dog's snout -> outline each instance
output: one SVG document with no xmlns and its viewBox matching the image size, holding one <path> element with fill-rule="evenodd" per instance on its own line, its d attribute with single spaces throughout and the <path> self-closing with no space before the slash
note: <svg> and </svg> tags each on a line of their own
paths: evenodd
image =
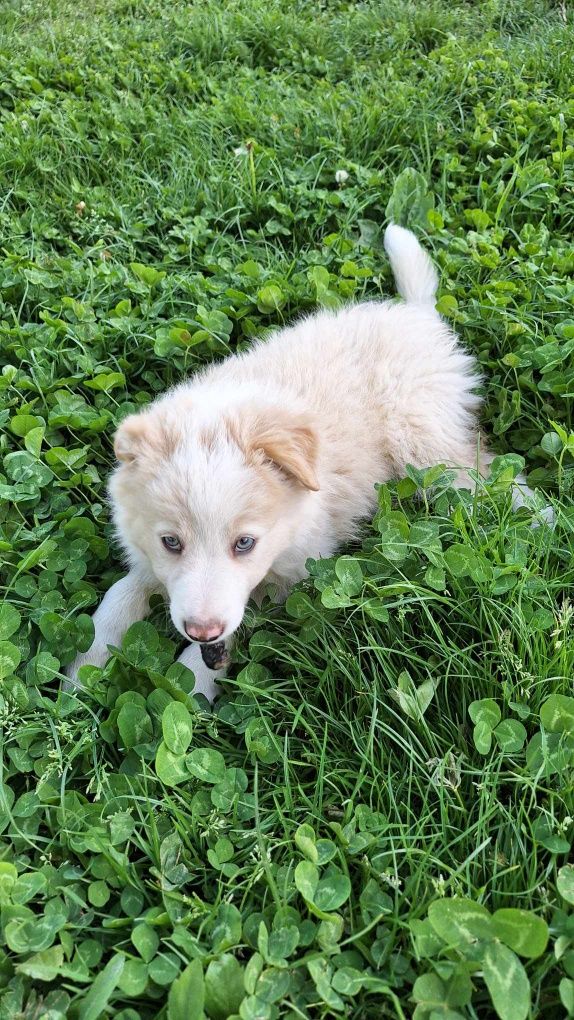
<svg viewBox="0 0 574 1020">
<path fill-rule="evenodd" d="M 224 630 L 224 625 L 221 621 L 215 620 L 210 620 L 202 622 L 198 622 L 194 620 L 186 620 L 184 624 L 185 630 L 187 634 L 191 639 L 204 643 L 216 641 L 220 637 Z"/>
</svg>

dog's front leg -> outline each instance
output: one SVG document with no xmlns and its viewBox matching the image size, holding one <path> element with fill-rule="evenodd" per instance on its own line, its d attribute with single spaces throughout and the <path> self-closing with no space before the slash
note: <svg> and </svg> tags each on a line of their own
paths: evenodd
<svg viewBox="0 0 574 1020">
<path fill-rule="evenodd" d="M 64 685 L 65 690 L 82 686 L 77 677 L 79 668 L 84 665 L 103 667 L 110 655 L 108 645 L 119 646 L 126 630 L 133 624 L 145 618 L 149 613 L 149 597 L 160 588 L 150 574 L 135 567 L 107 591 L 100 605 L 93 616 L 95 632 L 93 643 L 87 652 L 78 654 L 76 658 L 66 669 L 68 680 Z"/>
<path fill-rule="evenodd" d="M 226 664 L 220 665 L 214 669 L 209 666 L 210 659 L 209 654 L 205 656 L 205 649 L 217 649 L 220 645 L 210 645 L 202 646 L 197 643 L 192 643 L 185 648 L 178 660 L 193 672 L 195 676 L 195 685 L 193 693 L 202 693 L 211 703 L 220 692 L 216 681 L 226 675 Z M 218 654 L 218 663 L 222 662 L 229 651 L 230 646 L 229 639 L 225 642 L 226 650 Z M 206 664 L 205 658 L 208 660 Z"/>
</svg>

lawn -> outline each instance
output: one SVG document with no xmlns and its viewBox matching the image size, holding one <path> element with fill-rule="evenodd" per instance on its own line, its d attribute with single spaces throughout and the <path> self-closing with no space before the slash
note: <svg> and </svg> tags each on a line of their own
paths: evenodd
<svg viewBox="0 0 574 1020">
<path fill-rule="evenodd" d="M 0 1020 L 159 1020 L 322 1018 L 448 1020 L 574 1017 L 574 866 L 568 862 L 574 835 L 574 436 L 571 411 L 574 392 L 574 13 L 561 3 L 511 0 L 472 2 L 216 0 L 0 0 L 0 416 L 3 465 L 0 477 L 0 717 L 3 730 L 0 793 Z M 115 423 L 187 373 L 314 307 L 393 292 L 381 234 L 390 218 L 412 227 L 432 252 L 442 277 L 438 306 L 478 357 L 483 375 L 483 431 L 499 457 L 477 496 L 455 492 L 440 465 L 379 487 L 379 511 L 356 543 L 333 561 L 310 562 L 310 577 L 279 608 L 270 600 L 249 610 L 222 696 L 213 707 L 193 694 L 193 674 L 175 664 L 179 644 L 160 603 L 77 695 L 60 693 L 62 670 L 91 640 L 91 612 L 123 569 L 110 524 L 106 490 Z M 555 527 L 531 527 L 537 510 L 511 511 L 510 482 L 521 468 L 555 510 Z"/>
</svg>

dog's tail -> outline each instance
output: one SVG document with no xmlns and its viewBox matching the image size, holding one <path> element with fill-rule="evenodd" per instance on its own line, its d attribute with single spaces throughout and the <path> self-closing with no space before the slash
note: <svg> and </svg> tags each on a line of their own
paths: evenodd
<svg viewBox="0 0 574 1020">
<path fill-rule="evenodd" d="M 399 295 L 408 303 L 426 304 L 435 302 L 438 285 L 438 275 L 429 256 L 412 232 L 395 224 L 390 224 L 385 231 L 384 245 L 390 261 Z"/>
</svg>

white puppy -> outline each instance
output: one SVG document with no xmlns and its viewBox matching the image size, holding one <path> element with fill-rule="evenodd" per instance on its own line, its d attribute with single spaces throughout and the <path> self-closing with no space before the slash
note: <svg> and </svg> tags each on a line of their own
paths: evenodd
<svg viewBox="0 0 574 1020">
<path fill-rule="evenodd" d="M 412 233 L 392 224 L 385 233 L 385 245 L 403 302 L 371 302 L 318 313 L 277 332 L 271 338 L 205 369 L 120 425 L 114 441 L 118 465 L 111 478 L 110 489 L 115 525 L 130 564 L 130 573 L 109 590 L 94 617 L 95 641 L 88 652 L 78 657 L 68 672 L 73 683 L 82 663 L 102 665 L 108 657 L 108 644 L 119 644 L 127 627 L 146 616 L 151 593 L 166 593 L 173 623 L 183 637 L 194 640 L 181 658 L 196 673 L 196 689 L 213 699 L 219 673 L 204 666 L 199 644 L 226 641 L 240 625 L 248 599 L 264 581 L 273 581 L 283 593 L 304 576 L 307 558 L 327 557 L 356 534 L 357 522 L 372 515 L 378 503 L 374 483 L 403 476 L 406 464 L 424 468 L 441 462 L 459 469 L 459 485 L 470 485 L 467 468 L 485 469 L 490 458 L 478 440 L 475 362 L 434 308 L 438 277 L 429 258 Z"/>
</svg>

